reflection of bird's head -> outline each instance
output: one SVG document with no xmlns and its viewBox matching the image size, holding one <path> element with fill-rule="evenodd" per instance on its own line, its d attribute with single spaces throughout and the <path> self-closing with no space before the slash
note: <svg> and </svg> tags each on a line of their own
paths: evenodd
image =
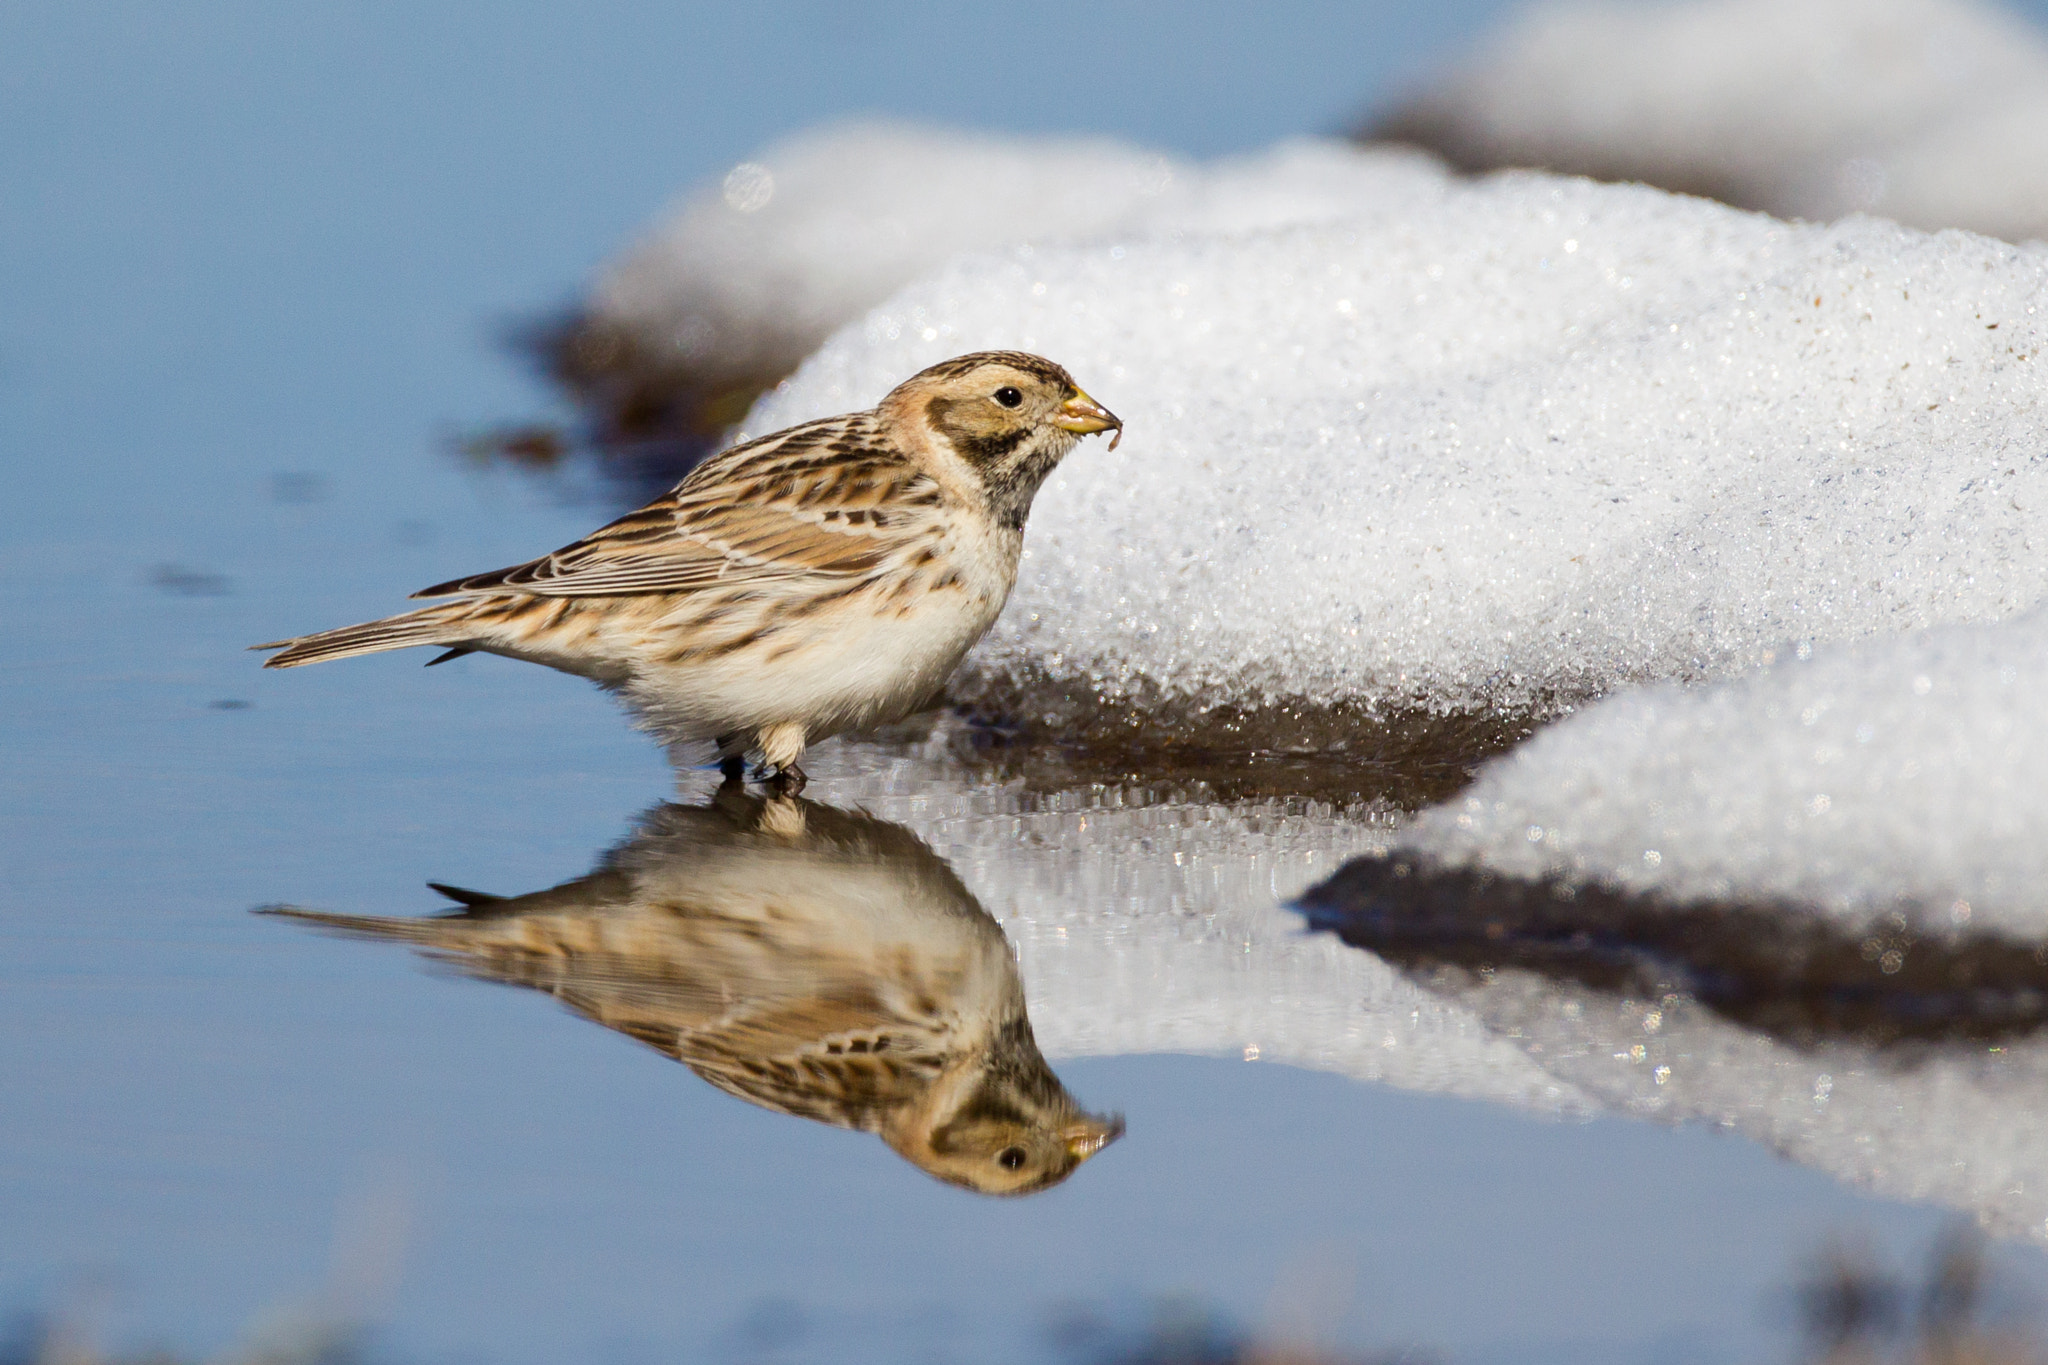
<svg viewBox="0 0 2048 1365">
<path fill-rule="evenodd" d="M 945 1071 L 916 1102 L 891 1116 L 882 1126 L 882 1136 L 900 1155 L 941 1180 L 986 1194 L 1009 1195 L 1034 1193 L 1064 1181 L 1081 1163 L 1124 1133 L 1122 1117 L 1097 1117 L 1081 1110 L 1040 1055 L 1022 1014 L 1004 1024 L 988 1052 L 961 1059 Z"/>
</svg>

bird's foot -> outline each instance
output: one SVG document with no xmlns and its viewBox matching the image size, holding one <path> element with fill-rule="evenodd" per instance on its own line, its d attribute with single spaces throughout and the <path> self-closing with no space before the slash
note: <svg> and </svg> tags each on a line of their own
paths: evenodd
<svg viewBox="0 0 2048 1365">
<path fill-rule="evenodd" d="M 717 764 L 722 776 L 722 786 L 744 785 L 746 777 L 746 764 L 743 756 L 735 755 L 721 758 Z"/>
<path fill-rule="evenodd" d="M 759 776 L 772 795 L 792 797 L 800 795 L 807 785 L 808 780 L 802 769 L 793 764 L 788 764 L 769 772 L 764 768 Z"/>
</svg>

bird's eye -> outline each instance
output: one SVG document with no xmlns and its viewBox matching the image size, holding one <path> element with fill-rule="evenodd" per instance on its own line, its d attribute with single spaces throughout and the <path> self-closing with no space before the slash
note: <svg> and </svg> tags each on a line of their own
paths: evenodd
<svg viewBox="0 0 2048 1365">
<path fill-rule="evenodd" d="M 997 1155 L 996 1160 L 1006 1170 L 1015 1171 L 1025 1163 L 1027 1156 L 1025 1149 L 1017 1146 L 1003 1148 Z"/>
<path fill-rule="evenodd" d="M 1024 399 L 1020 390 L 1013 386 L 1004 386 L 995 391 L 993 395 L 994 400 L 1003 407 L 1013 409 L 1019 407 Z"/>
</svg>

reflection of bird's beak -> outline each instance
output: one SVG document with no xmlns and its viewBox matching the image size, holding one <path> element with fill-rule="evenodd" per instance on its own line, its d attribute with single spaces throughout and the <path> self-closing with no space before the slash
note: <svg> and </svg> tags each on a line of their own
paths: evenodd
<svg viewBox="0 0 2048 1365">
<path fill-rule="evenodd" d="M 1113 450 L 1120 441 L 1123 424 L 1117 417 L 1082 391 L 1077 391 L 1062 403 L 1052 420 L 1054 425 L 1063 429 L 1083 434 L 1089 434 L 1113 429 L 1116 433 L 1108 447 Z"/>
<path fill-rule="evenodd" d="M 1119 1115 L 1106 1121 L 1092 1118 L 1083 1119 L 1070 1125 L 1061 1132 L 1067 1150 L 1077 1162 L 1086 1160 L 1105 1146 L 1122 1136 L 1125 1130 L 1124 1120 Z"/>
</svg>

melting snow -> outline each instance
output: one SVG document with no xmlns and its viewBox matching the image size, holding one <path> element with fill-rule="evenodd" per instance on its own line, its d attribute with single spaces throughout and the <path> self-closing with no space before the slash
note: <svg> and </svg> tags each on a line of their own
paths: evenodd
<svg viewBox="0 0 2048 1365">
<path fill-rule="evenodd" d="M 2029 937 L 2048 937 L 2048 784 L 2048 612 L 2002 625 L 1948 628 L 1782 659 L 1751 676 L 1709 687 L 1656 686 L 1620 694 L 1544 731 L 1486 769 L 1465 795 L 1423 813 L 1397 843 L 1449 865 L 1478 866 L 1525 878 L 1587 879 L 1676 902 L 1791 900 L 1858 921 L 1903 911 L 1924 931 L 2001 930 Z"/>
</svg>

